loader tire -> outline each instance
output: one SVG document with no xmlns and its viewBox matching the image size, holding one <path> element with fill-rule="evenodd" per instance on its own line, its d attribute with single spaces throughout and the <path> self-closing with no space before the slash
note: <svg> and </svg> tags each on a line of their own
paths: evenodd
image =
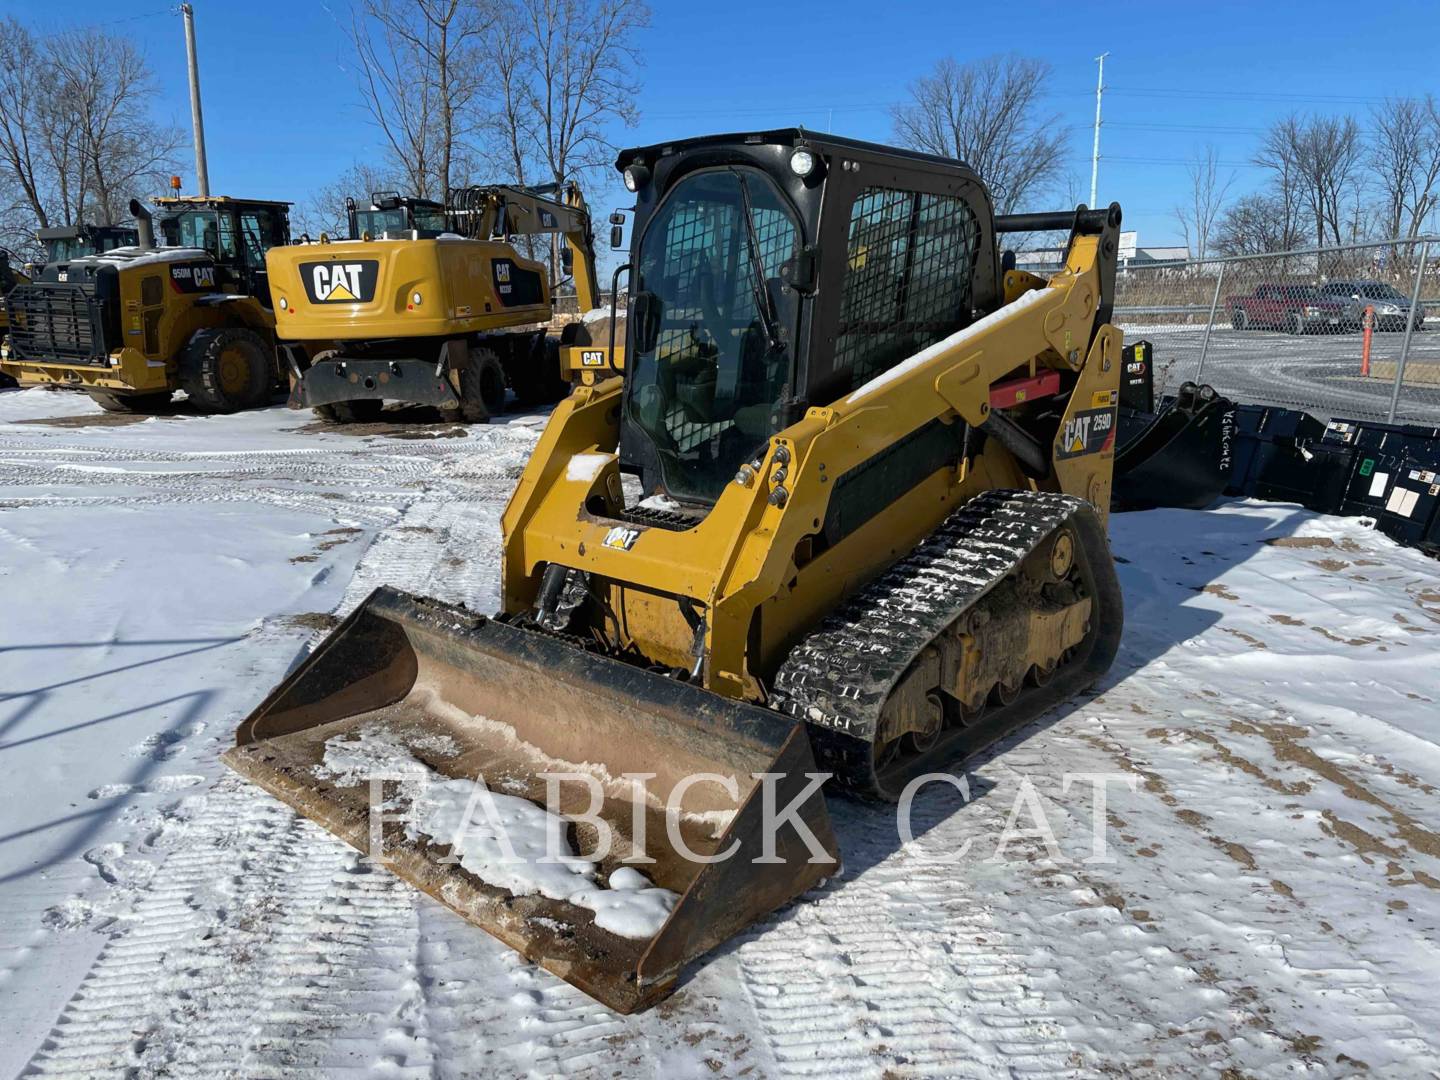
<svg viewBox="0 0 1440 1080">
<path fill-rule="evenodd" d="M 264 404 L 269 395 L 274 367 L 272 351 L 261 336 L 245 326 L 200 330 L 192 337 L 182 353 L 179 366 L 181 387 L 196 406 L 206 412 L 226 414 Z"/>
<path fill-rule="evenodd" d="M 504 410 L 506 387 L 504 370 L 495 352 L 487 348 L 472 348 L 463 367 L 459 371 L 459 407 L 441 409 L 442 416 L 448 423 L 484 423 Z"/>
<path fill-rule="evenodd" d="M 131 414 L 148 414 L 164 407 L 170 402 L 172 395 L 170 391 L 147 394 L 114 394 L 90 389 L 88 396 L 105 411 L 109 412 Z"/>
<path fill-rule="evenodd" d="M 335 424 L 363 423 L 373 423 L 381 419 L 384 403 L 381 399 L 359 399 L 352 401 L 331 403 L 314 407 L 313 412 L 319 418 Z"/>
</svg>

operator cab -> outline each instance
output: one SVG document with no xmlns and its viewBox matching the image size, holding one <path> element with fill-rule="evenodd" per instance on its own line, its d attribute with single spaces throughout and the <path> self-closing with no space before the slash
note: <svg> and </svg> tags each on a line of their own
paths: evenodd
<svg viewBox="0 0 1440 1080">
<path fill-rule="evenodd" d="M 370 209 L 360 209 L 353 198 L 347 198 L 346 207 L 350 240 L 359 240 L 366 236 L 373 238 L 401 235 L 405 238 L 433 239 L 448 230 L 444 205 L 432 200 L 399 196 L 397 192 L 376 192 L 371 195 Z"/>
<path fill-rule="evenodd" d="M 958 161 L 794 129 L 713 136 L 623 151 L 615 164 L 636 196 L 620 457 L 623 470 L 640 474 L 643 489 L 706 507 L 776 433 L 802 417 L 809 406 L 826 406 L 1000 304 L 991 197 L 974 171 Z"/>
<path fill-rule="evenodd" d="M 272 307 L 264 254 L 271 248 L 289 243 L 289 202 L 235 199 L 223 196 L 169 196 L 155 198 L 157 231 L 165 247 L 199 248 L 210 253 L 219 265 L 226 269 L 244 293 L 254 296 L 267 307 Z"/>
<path fill-rule="evenodd" d="M 82 225 L 43 228 L 36 231 L 36 239 L 45 249 L 45 263 L 67 262 L 90 255 L 102 254 L 116 248 L 133 246 L 138 243 L 138 231 L 134 226 L 118 225 Z"/>
</svg>

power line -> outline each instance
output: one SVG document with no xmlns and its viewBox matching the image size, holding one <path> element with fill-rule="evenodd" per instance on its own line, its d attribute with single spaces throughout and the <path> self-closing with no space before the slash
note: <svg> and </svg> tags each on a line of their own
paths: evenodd
<svg viewBox="0 0 1440 1080">
<path fill-rule="evenodd" d="M 1153 87 L 1106 87 L 1113 93 L 1134 97 L 1204 99 L 1216 101 L 1245 101 L 1279 103 L 1318 104 L 1383 104 L 1384 98 L 1363 97 L 1348 95 L 1307 95 L 1252 91 L 1216 90 L 1205 88 Z"/>
<path fill-rule="evenodd" d="M 1267 129 L 1254 127 L 1173 123 L 1155 123 L 1112 121 L 1106 121 L 1105 126 L 1128 129 L 1162 132 L 1233 134 L 1264 134 Z"/>
<path fill-rule="evenodd" d="M 73 25 L 65 28 L 66 31 L 97 29 L 163 16 L 171 16 L 179 14 L 179 5 L 173 5 L 165 8 L 102 21 Z"/>
</svg>

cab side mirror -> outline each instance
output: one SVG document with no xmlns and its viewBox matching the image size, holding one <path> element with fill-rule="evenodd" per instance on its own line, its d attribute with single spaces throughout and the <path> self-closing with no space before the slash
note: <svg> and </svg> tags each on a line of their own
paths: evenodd
<svg viewBox="0 0 1440 1080">
<path fill-rule="evenodd" d="M 625 247 L 624 240 L 624 229 L 626 222 L 625 215 L 619 211 L 615 211 L 609 216 L 610 230 L 610 245 L 613 250 L 621 250 Z"/>
</svg>

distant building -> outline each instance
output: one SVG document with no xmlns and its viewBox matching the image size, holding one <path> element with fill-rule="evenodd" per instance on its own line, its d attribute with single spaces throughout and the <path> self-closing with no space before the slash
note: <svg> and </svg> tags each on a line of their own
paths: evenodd
<svg viewBox="0 0 1440 1080">
<path fill-rule="evenodd" d="M 1184 265 L 1189 259 L 1189 250 L 1183 246 L 1164 246 L 1142 247 L 1138 245 L 1136 232 L 1121 232 L 1119 248 L 1119 269 L 1123 271 L 1127 269 L 1154 268 L 1163 265 Z M 1063 264 L 1064 248 L 1046 248 L 1016 252 L 1016 266 L 1020 269 L 1039 274 L 1053 273 L 1059 270 Z"/>
</svg>

